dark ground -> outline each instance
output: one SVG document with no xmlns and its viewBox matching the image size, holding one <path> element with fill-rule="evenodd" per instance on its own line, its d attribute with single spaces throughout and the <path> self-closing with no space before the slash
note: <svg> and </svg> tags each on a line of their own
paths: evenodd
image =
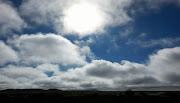
<svg viewBox="0 0 180 103">
<path fill-rule="evenodd" d="M 41 103 L 136 103 L 134 102 L 143 103 L 180 103 L 180 91 L 175 91 L 177 92 L 171 91 L 167 91 L 169 92 L 163 91 L 164 92 L 152 91 L 129 91 L 131 90 L 125 91 L 70 91 L 50 90 L 31 89 L 31 90 L 25 89 L 27 90 L 6 90 L 0 91 L 0 99 L 1 103 L 8 103 L 6 102 L 15 103 L 32 103 L 36 102 Z"/>
</svg>

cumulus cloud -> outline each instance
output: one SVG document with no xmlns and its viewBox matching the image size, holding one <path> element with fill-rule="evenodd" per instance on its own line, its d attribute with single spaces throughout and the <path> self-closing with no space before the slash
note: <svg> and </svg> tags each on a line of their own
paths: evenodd
<svg viewBox="0 0 180 103">
<path fill-rule="evenodd" d="M 46 73 L 47 72 L 53 72 L 53 75 L 58 75 L 60 71 L 58 70 L 60 70 L 59 66 L 54 64 L 55 65 L 49 64 L 40 64 L 42 65 L 38 65 L 37 68 L 39 70 Z"/>
<path fill-rule="evenodd" d="M 34 80 L 43 78 L 47 78 L 48 76 L 46 74 L 39 70 L 35 68 L 29 67 L 17 66 L 11 65 L 7 65 L 9 66 L 0 69 L 0 76 L 3 77 L 1 81 L 1 85 L 5 85 L 4 86 L 0 88 L 1 89 L 15 88 L 15 89 L 19 88 L 23 89 L 24 88 L 37 88 L 37 86 L 35 85 L 33 85 Z M 7 85 L 10 84 L 9 86 Z"/>
<path fill-rule="evenodd" d="M 150 56 L 150 61 L 148 67 L 149 68 L 156 74 L 157 78 L 166 83 L 172 83 L 174 84 L 179 83 L 178 77 L 180 76 L 180 69 L 179 71 L 180 63 L 179 65 L 180 59 L 180 47 L 174 47 L 176 48 L 171 48 L 160 50 L 157 52 L 157 54 Z"/>
<path fill-rule="evenodd" d="M 61 81 L 61 87 L 63 87 L 63 89 L 89 89 L 95 88 L 101 90 L 120 90 L 128 88 L 138 87 L 159 86 L 165 85 L 168 86 L 179 85 L 179 80 L 175 77 L 180 77 L 179 69 L 180 64 L 179 66 L 180 57 L 179 59 L 180 52 L 180 48 L 176 46 L 176 48 L 163 49 L 157 52 L 157 54 L 151 55 L 148 63 L 144 64 L 135 63 L 127 61 L 123 61 L 120 63 L 114 63 L 104 60 L 94 60 L 90 63 L 82 67 L 78 68 L 70 69 L 64 72 L 61 72 L 61 75 L 59 75 L 55 76 L 53 80 L 56 81 Z M 64 88 L 64 86 L 67 86 L 67 88 Z"/>
<path fill-rule="evenodd" d="M 1 69 L 1 75 L 4 75 L 12 79 L 12 78 L 18 80 L 16 81 L 24 83 L 32 80 L 33 79 L 39 78 L 43 77 L 42 78 L 46 77 L 46 75 L 36 69 L 34 69 L 30 67 L 20 67 L 12 65 L 7 66 L 4 70 L 4 68 Z"/>
<path fill-rule="evenodd" d="M 10 65 L 4 68 L 0 68 L 0 75 L 9 80 L 7 81 L 7 82 L 2 82 L 2 85 L 6 85 L 10 82 L 8 82 L 9 81 L 15 81 L 14 88 L 42 88 L 47 89 L 51 88 L 68 89 L 90 89 L 94 88 L 102 90 L 109 89 L 116 89 L 121 87 L 113 82 L 119 82 L 119 83 L 124 81 L 129 80 L 140 78 L 144 78 L 145 74 L 145 68 L 144 66 L 140 64 L 132 63 L 125 61 L 124 60 L 124 64 L 113 63 L 103 60 L 95 60 L 95 61 L 80 68 L 70 69 L 69 70 L 64 72 L 59 70 L 57 72 L 58 68 L 56 65 L 48 64 L 43 64 L 38 66 L 34 68 L 30 67 L 16 66 Z M 53 77 L 48 77 L 45 73 L 47 71 L 55 71 L 56 75 L 51 76 Z M 5 87 L 9 89 L 9 86 Z M 3 88 L 1 87 L 1 89 L 5 89 Z"/>
<path fill-rule="evenodd" d="M 2 41 L 0 39 L 0 66 L 1 66 L 7 63 L 13 62 L 17 62 L 19 58 L 18 58 L 17 54 L 11 47 L 7 45 Z"/>
<path fill-rule="evenodd" d="M 86 56 L 81 54 L 80 48 L 72 43 L 70 41 L 63 37 L 59 35 L 51 34 L 46 34 L 44 35 L 40 33 L 39 34 L 33 35 L 34 34 L 30 35 L 15 36 L 11 39 L 8 40 L 8 43 L 12 46 L 17 49 L 18 53 L 18 55 L 21 59 L 21 63 L 29 64 L 34 63 L 58 63 L 64 65 L 82 65 L 86 64 Z"/>
<path fill-rule="evenodd" d="M 92 1 L 86 0 L 55 0 L 51 1 L 47 0 L 38 0 L 40 1 L 32 0 L 27 0 L 29 1 L 24 1 L 20 8 L 21 8 L 21 15 L 22 15 L 34 22 L 38 24 L 49 24 L 49 23 L 53 25 L 55 30 L 62 34 L 77 34 L 82 36 L 87 35 L 94 34 L 98 32 L 103 32 L 105 27 L 110 27 L 118 25 L 122 25 L 125 24 L 131 20 L 131 19 L 127 14 L 125 8 L 130 5 L 131 1 L 132 0 L 106 0 L 105 2 L 101 0 L 90 0 Z"/>
<path fill-rule="evenodd" d="M 91 63 L 81 68 L 71 69 L 66 73 L 64 74 L 68 76 L 68 78 L 68 82 L 72 82 L 77 83 L 77 81 L 79 82 L 80 86 L 80 88 L 86 89 L 89 88 L 95 88 L 101 90 L 111 89 L 109 90 L 118 89 L 124 89 L 124 87 L 128 87 L 126 86 L 131 84 L 124 84 L 124 81 L 128 81 L 136 79 L 142 79 L 149 75 L 148 73 L 149 73 L 145 66 L 142 64 L 132 63 L 128 61 L 122 61 L 122 64 L 109 62 L 110 61 L 100 60 L 95 60 Z M 147 84 L 142 82 L 141 82 L 141 84 Z M 66 80 L 67 78 L 63 78 Z M 119 85 L 123 85 L 122 87 Z M 132 86 L 134 85 L 133 83 Z"/>
<path fill-rule="evenodd" d="M 0 34 L 1 36 L 7 34 L 12 33 L 12 31 L 18 31 L 18 32 L 22 30 L 22 28 L 26 26 L 26 24 L 25 23 L 19 15 L 16 9 L 17 8 L 12 7 L 11 4 L 3 1 L 0 1 L 0 16 L 1 14 L 0 19 Z"/>
<path fill-rule="evenodd" d="M 0 74 L 0 79 L 1 77 L 0 82 L 0 90 L 6 89 L 10 89 L 11 87 L 11 89 L 15 87 L 13 86 L 17 86 L 18 82 L 15 80 L 9 78 L 5 76 Z M 12 86 L 12 84 L 13 84 L 13 85 Z"/>
<path fill-rule="evenodd" d="M 10 65 L 6 67 L 0 69 L 0 77 L 2 77 L 1 81 L 1 89 L 10 88 L 13 88 L 7 85 L 10 83 L 13 84 L 14 88 L 44 88 L 42 89 L 56 88 L 65 90 L 82 89 L 87 89 L 110 90 L 124 90 L 130 88 L 148 87 L 155 86 L 155 87 L 164 86 L 178 86 L 180 82 L 179 81 L 180 74 L 179 70 L 180 64 L 179 66 L 180 58 L 180 47 L 174 47 L 176 48 L 171 48 L 159 50 L 156 54 L 150 55 L 148 63 L 144 64 L 135 63 L 127 61 L 123 61 L 120 63 L 114 63 L 104 60 L 94 60 L 90 63 L 87 64 L 82 67 L 69 69 L 66 71 L 61 71 L 58 65 L 50 64 L 42 64 L 37 66 L 33 68 L 31 67 L 27 67 Z M 51 71 L 55 74 L 49 77 L 45 72 Z"/>
</svg>

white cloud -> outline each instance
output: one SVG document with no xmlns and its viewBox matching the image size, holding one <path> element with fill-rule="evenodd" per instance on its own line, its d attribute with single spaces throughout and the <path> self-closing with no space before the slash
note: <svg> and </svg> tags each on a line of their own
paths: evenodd
<svg viewBox="0 0 180 103">
<path fill-rule="evenodd" d="M 53 75 L 58 75 L 60 73 L 60 69 L 58 65 L 46 64 L 41 64 L 43 65 L 39 65 L 38 64 L 37 69 L 43 72 L 53 72 Z"/>
<path fill-rule="evenodd" d="M 89 46 L 90 45 L 96 42 L 95 41 L 91 36 L 90 38 L 89 38 L 86 40 L 78 40 L 80 41 L 76 40 L 72 42 L 74 42 L 74 44 L 78 45 L 81 49 L 80 50 L 82 54 L 87 55 L 85 56 L 92 60 L 94 60 L 96 58 L 94 54 L 94 52 L 93 54 Z"/>
<path fill-rule="evenodd" d="M 0 1 L 0 16 L 1 14 L 0 19 L 0 35 L 3 35 L 11 33 L 13 31 L 18 31 L 18 32 L 22 30 L 23 26 L 24 28 L 26 24 L 25 23 L 21 18 L 15 8 L 10 5 L 10 3 L 5 3 L 7 2 Z"/>
<path fill-rule="evenodd" d="M 51 34 L 46 34 L 44 35 L 40 33 L 35 35 L 31 35 L 13 36 L 15 37 L 10 40 L 9 38 L 8 43 L 10 44 L 18 50 L 18 54 L 21 59 L 21 62 L 26 64 L 37 63 L 58 63 L 64 65 L 82 65 L 86 64 L 86 60 L 85 62 L 86 56 L 82 55 L 80 51 L 80 48 L 72 43 L 68 40 L 59 35 Z"/>
<path fill-rule="evenodd" d="M 51 1 L 47 0 L 27 0 L 29 1 L 24 1 L 22 5 L 21 6 L 21 15 L 22 15 L 34 22 L 38 24 L 52 24 L 56 30 L 57 31 L 62 34 L 77 34 L 83 36 L 93 34 L 100 32 L 103 32 L 106 27 L 110 27 L 125 24 L 131 20 L 131 19 L 127 14 L 125 8 L 129 6 L 131 4 L 131 0 L 107 0 L 105 1 L 99 0 L 55 0 Z M 86 6 L 90 7 L 88 8 L 84 7 Z"/>
<path fill-rule="evenodd" d="M 53 72 L 55 74 L 52 76 L 61 75 L 58 73 L 60 73 L 58 65 L 48 64 L 42 64 L 35 67 L 29 67 L 21 66 L 9 65 L 3 68 L 0 68 L 0 78 L 1 76 L 0 85 L 0 90 L 5 89 L 13 89 L 36 88 L 41 88 L 46 89 L 53 88 L 54 85 L 57 89 L 58 88 L 58 84 L 62 84 L 57 81 L 54 81 L 54 79 L 50 77 L 48 77 L 48 74 L 45 74 L 49 71 Z"/>
<path fill-rule="evenodd" d="M 101 90 L 121 90 L 134 87 L 138 87 L 165 86 L 170 86 L 179 85 L 179 80 L 180 74 L 179 70 L 180 64 L 179 66 L 180 58 L 180 47 L 175 47 L 177 48 L 163 49 L 157 52 L 157 54 L 151 55 L 148 63 L 147 64 L 143 64 L 135 63 L 127 61 L 123 61 L 120 63 L 113 63 L 108 61 L 102 60 L 94 60 L 90 63 L 82 67 L 78 68 L 70 69 L 64 72 L 61 72 L 61 75 L 58 75 L 51 78 L 51 79 L 64 89 L 90 89 L 95 88 Z"/>
<path fill-rule="evenodd" d="M 5 82 L 2 82 L 2 85 L 6 85 L 8 87 L 5 88 L 11 88 L 13 87 L 7 85 L 9 82 L 13 81 L 15 82 L 12 82 L 14 87 L 13 88 L 40 88 L 47 89 L 51 88 L 66 89 L 72 90 L 73 89 L 93 89 L 93 88 L 101 90 L 118 90 L 128 88 L 128 85 L 132 86 L 141 85 L 145 85 L 149 83 L 150 85 L 157 82 L 154 78 L 149 76 L 147 69 L 143 64 L 132 63 L 127 61 L 122 61 L 122 64 L 109 62 L 110 61 L 100 60 L 95 60 L 91 63 L 79 68 L 70 69 L 64 72 L 62 71 L 57 71 L 58 67 L 56 65 L 48 64 L 43 64 L 38 66 L 34 68 L 30 67 L 16 66 L 10 65 L 4 68 L 0 68 L 0 76 L 4 76 L 5 80 L 9 80 Z M 55 71 L 56 75 L 51 76 L 53 77 L 48 77 L 45 73 L 47 72 L 45 71 Z M 136 79 L 136 82 L 132 81 Z M 5 89 L 2 86 L 1 89 Z"/>
<path fill-rule="evenodd" d="M 23 1 L 23 3 L 20 8 L 21 10 L 21 15 L 26 17 L 28 18 L 33 22 L 37 23 L 38 24 L 47 24 L 53 22 L 54 22 L 59 19 L 55 17 L 58 16 L 62 16 L 62 8 L 66 6 L 67 0 L 37 0 L 39 1 L 35 0 L 30 0 L 26 1 Z M 69 0 L 70 3 L 71 0 Z"/>
<path fill-rule="evenodd" d="M 139 87 L 164 86 L 179 86 L 180 82 L 179 83 L 180 72 L 179 68 L 180 66 L 179 61 L 180 63 L 180 47 L 174 47 L 176 48 L 171 48 L 159 50 L 156 54 L 154 54 L 149 57 L 149 61 L 145 64 L 136 63 L 128 61 L 121 61 L 121 63 L 113 63 L 109 61 L 103 60 L 93 60 L 92 62 L 85 65 L 81 67 L 75 68 L 70 68 L 66 71 L 61 71 L 60 67 L 54 64 L 48 63 L 37 65 L 36 67 L 32 67 L 9 65 L 0 69 L 0 75 L 1 79 L 0 81 L 1 89 L 14 88 L 44 88 L 42 89 L 56 88 L 65 90 L 80 89 L 87 89 L 110 90 L 124 90 L 130 88 L 134 88 L 138 89 Z M 33 44 L 36 40 L 33 38 L 34 41 L 28 38 L 35 36 L 41 39 L 38 39 L 38 45 L 42 43 L 41 38 L 56 36 L 52 34 L 43 35 L 39 34 L 37 35 L 24 35 L 26 39 L 32 42 L 28 42 Z M 54 41 L 59 45 L 56 39 L 60 40 L 58 35 L 57 37 L 52 39 Z M 46 73 L 49 72 L 53 72 L 53 75 L 49 77 Z M 22 40 L 22 37 L 17 37 L 16 45 L 18 44 L 17 41 Z M 51 39 L 48 39 L 48 44 L 50 44 Z M 20 43 L 22 44 L 18 46 L 22 46 L 24 44 Z M 27 46 L 31 47 L 30 45 Z"/>
<path fill-rule="evenodd" d="M 81 36 L 81 37 L 93 34 L 98 34 L 106 32 L 106 28 L 117 26 L 121 26 L 125 24 L 126 24 L 133 19 L 133 18 L 128 15 L 128 10 L 132 8 L 131 7 L 133 3 L 144 2 L 147 6 L 149 8 L 159 8 L 159 5 L 161 5 L 165 3 L 169 3 L 180 4 L 178 0 L 105 0 L 107 1 L 99 0 L 37 0 L 25 0 L 20 6 L 20 15 L 24 18 L 26 18 L 26 21 L 30 21 L 36 24 L 51 26 L 59 33 L 62 34 L 77 34 Z M 2 15 L 0 18 L 0 25 L 3 25 L 0 27 L 1 33 L 1 34 L 5 34 L 10 33 L 13 31 L 21 31 L 24 26 L 25 28 L 25 24 L 24 22 L 19 15 L 16 9 L 17 8 L 12 7 L 9 3 L 6 3 L 0 2 L 0 6 L 1 10 L 0 13 Z M 136 12 L 138 8 L 133 8 L 133 10 L 131 10 Z M 129 35 L 128 31 L 125 31 L 125 34 Z M 143 8 L 142 5 L 141 5 L 137 7 Z"/>
<path fill-rule="evenodd" d="M 73 41 L 74 43 L 75 44 L 81 47 L 83 46 L 87 46 L 95 43 L 97 41 L 92 37 L 91 37 L 86 40 L 77 40 Z"/>
<path fill-rule="evenodd" d="M 11 88 L 15 89 L 20 88 L 18 89 L 29 88 L 35 88 L 39 87 L 33 84 L 33 83 L 35 80 L 44 78 L 44 79 L 48 77 L 46 74 L 36 68 L 29 67 L 17 66 L 11 65 L 7 65 L 9 66 L 0 69 L 0 77 L 3 77 L 1 81 L 1 85 L 3 85 L 5 86 L 0 88 L 1 89 L 9 89 L 7 88 L 13 89 Z M 5 81 L 6 80 L 8 81 Z"/>
<path fill-rule="evenodd" d="M 180 84 L 179 80 L 180 74 L 179 70 L 180 54 L 180 47 L 159 50 L 156 55 L 155 53 L 149 57 L 149 61 L 145 64 L 135 63 L 128 61 L 121 61 L 121 63 L 113 63 L 109 61 L 103 60 L 94 60 L 90 63 L 86 63 L 86 57 L 91 57 L 92 56 L 90 48 L 87 46 L 83 46 L 79 47 L 75 45 L 68 40 L 59 35 L 51 34 L 43 34 L 39 33 L 35 34 L 18 36 L 16 34 L 13 38 L 8 40 L 7 43 L 17 50 L 16 52 L 12 48 L 0 40 L 0 47 L 2 50 L 0 53 L 2 58 L 0 62 L 2 66 L 3 65 L 10 62 L 18 62 L 19 64 L 24 63 L 29 65 L 29 67 L 25 66 L 21 66 L 9 65 L 5 67 L 0 68 L 0 77 L 2 77 L 2 80 L 0 80 L 1 85 L 0 89 L 15 88 L 40 88 L 47 89 L 51 88 L 66 89 L 88 89 L 111 90 L 121 90 L 130 88 L 154 86 L 176 86 Z M 66 71 L 62 71 L 58 65 L 58 64 L 67 65 L 85 65 L 78 68 L 70 68 Z M 30 63 L 41 63 L 34 67 L 30 67 Z M 53 72 L 53 75 L 49 77 L 46 73 Z M 14 87 L 8 86 L 11 82 Z M 16 53 L 17 52 L 19 57 L 18 58 Z M 53 63 L 57 63 L 56 65 Z M 17 61 L 20 60 L 20 62 Z"/>
<path fill-rule="evenodd" d="M 29 0 L 27 1 L 23 1 L 22 5 L 20 7 L 21 15 L 24 17 L 37 24 L 51 26 L 60 34 L 65 35 L 71 35 L 73 34 L 81 36 L 81 37 L 94 34 L 99 34 L 104 33 L 106 32 L 106 28 L 117 26 L 121 26 L 133 20 L 133 18 L 128 15 L 128 11 L 133 11 L 133 15 L 138 13 L 135 12 L 144 12 L 148 11 L 145 9 L 153 9 L 157 10 L 157 8 L 160 8 L 162 4 L 170 4 L 168 3 L 180 4 L 178 0 L 105 0 L 107 1 L 99 0 L 37 0 Z M 120 32 L 122 36 L 126 36 L 130 34 L 132 30 L 125 30 L 124 32 Z M 135 7 L 134 8 L 134 4 L 139 6 Z"/>
<path fill-rule="evenodd" d="M 9 46 L 4 43 L 4 42 L 0 40 L 0 66 L 10 62 L 17 62 L 18 61 L 18 57 L 16 52 Z"/>
<path fill-rule="evenodd" d="M 82 46 L 80 50 L 81 54 L 86 55 L 86 57 L 88 57 L 92 60 L 96 59 L 95 58 L 95 57 L 94 53 L 92 53 L 90 48 L 87 46 L 83 46 L 83 48 Z"/>
<path fill-rule="evenodd" d="M 176 48 L 171 48 L 159 50 L 160 51 L 156 52 L 158 53 L 151 56 L 150 57 L 150 61 L 148 67 L 152 71 L 156 74 L 157 78 L 166 83 L 171 83 L 171 82 L 175 84 L 178 83 L 180 83 L 179 80 L 180 82 L 179 76 L 180 78 L 180 47 L 174 47 Z"/>
<path fill-rule="evenodd" d="M 1 75 L 4 75 L 12 79 L 15 79 L 19 82 L 23 82 L 21 83 L 25 82 L 23 83 L 30 81 L 34 79 L 41 78 L 43 78 L 47 76 L 48 75 L 43 74 L 43 72 L 37 70 L 37 69 L 29 67 L 20 67 L 12 65 L 7 66 L 6 68 L 2 68 L 1 71 Z"/>
<path fill-rule="evenodd" d="M 7 41 L 8 45 L 7 45 L 2 41 L 0 41 L 0 65 L 5 67 L 0 67 L 0 89 L 15 88 L 40 88 L 47 89 L 51 88 L 66 89 L 93 89 L 93 88 L 101 90 L 122 90 L 133 87 L 158 86 L 167 86 L 180 85 L 180 63 L 180 47 L 159 50 L 156 54 L 151 55 L 148 62 L 145 64 L 136 63 L 122 60 L 119 64 L 104 60 L 94 60 L 95 57 L 88 45 L 96 42 L 91 38 L 86 41 L 75 41 L 75 44 L 63 37 L 59 35 L 38 33 L 29 35 L 27 34 L 19 36 L 16 35 Z M 54 25 L 54 29 L 63 34 L 70 34 L 87 35 L 104 32 L 106 27 L 111 27 L 127 24 L 131 19 L 127 14 L 125 8 L 131 6 L 132 0 L 89 0 L 52 0 L 54 1 L 46 0 L 27 0 L 29 1 L 24 1 L 20 8 L 21 10 L 21 15 L 38 24 Z M 13 30 L 20 31 L 24 24 L 23 20 L 20 17 L 15 9 L 9 4 L 0 2 L 0 8 L 2 8 L 0 14 L 4 15 L 0 19 L 0 29 L 3 33 L 12 32 Z M 128 44 L 137 44 L 146 47 L 150 47 L 159 45 L 162 46 L 171 46 L 180 41 L 180 38 L 163 38 L 165 39 L 146 41 L 129 41 Z M 146 2 L 154 8 L 161 3 L 175 2 L 176 1 L 161 0 L 157 1 L 153 0 L 147 0 Z M 61 71 L 59 65 L 80 65 L 83 67 L 78 67 L 70 68 L 66 71 Z M 125 30 L 122 36 L 127 36 L 132 32 L 131 28 Z M 5 66 L 3 65 L 12 62 L 16 62 L 17 64 Z M 91 63 L 87 63 L 86 58 L 88 57 L 93 60 Z M 48 72 L 53 72 L 53 76 L 48 76 Z M 90 9 L 81 10 L 86 7 Z M 144 37 L 145 33 L 140 36 Z M 31 65 L 37 66 L 32 68 Z M 75 15 L 76 18 L 71 18 Z M 115 38 L 111 41 L 114 42 Z"/>
<path fill-rule="evenodd" d="M 18 82 L 15 80 L 9 78 L 5 76 L 0 74 L 0 79 L 1 77 L 0 82 L 0 90 L 6 89 L 10 89 L 14 88 L 14 86 L 18 85 Z M 12 86 L 12 84 L 13 84 L 13 85 Z"/>
</svg>

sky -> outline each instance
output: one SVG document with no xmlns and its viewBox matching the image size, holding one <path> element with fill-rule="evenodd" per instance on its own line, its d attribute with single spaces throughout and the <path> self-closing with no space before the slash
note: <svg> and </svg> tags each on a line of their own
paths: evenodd
<svg viewBox="0 0 180 103">
<path fill-rule="evenodd" d="M 180 0 L 0 0 L 0 90 L 9 89 L 31 89 L 35 88 L 46 89 L 77 90 L 89 90 L 93 89 L 105 91 L 112 91 L 132 89 L 141 90 L 150 90 L 154 88 L 158 90 L 164 90 L 164 88 L 172 90 L 180 90 Z"/>
</svg>

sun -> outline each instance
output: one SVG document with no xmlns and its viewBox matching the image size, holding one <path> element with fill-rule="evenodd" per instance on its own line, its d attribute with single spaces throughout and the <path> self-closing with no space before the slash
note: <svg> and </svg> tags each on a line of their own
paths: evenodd
<svg viewBox="0 0 180 103">
<path fill-rule="evenodd" d="M 100 30 L 103 25 L 104 21 L 102 15 L 103 17 L 103 14 L 96 5 L 95 5 L 88 3 L 81 3 L 73 5 L 71 7 L 64 11 L 64 15 L 63 24 L 65 28 L 66 32 L 71 33 L 76 33 L 80 35 L 87 35 L 91 34 Z"/>
</svg>

